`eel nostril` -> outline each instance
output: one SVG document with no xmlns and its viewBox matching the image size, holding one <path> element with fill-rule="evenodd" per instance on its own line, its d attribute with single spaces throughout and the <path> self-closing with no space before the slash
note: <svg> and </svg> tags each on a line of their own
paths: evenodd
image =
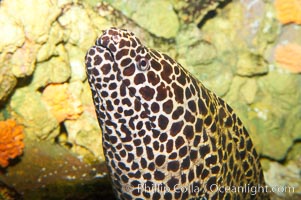
<svg viewBox="0 0 301 200">
<path fill-rule="evenodd" d="M 117 33 L 116 35 L 114 35 L 113 34 L 112 39 L 115 44 L 118 44 L 119 43 L 121 38 L 120 37 Z"/>
</svg>

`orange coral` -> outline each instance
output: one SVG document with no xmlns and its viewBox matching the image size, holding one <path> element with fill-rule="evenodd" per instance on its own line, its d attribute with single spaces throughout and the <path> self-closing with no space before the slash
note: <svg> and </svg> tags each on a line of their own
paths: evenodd
<svg viewBox="0 0 301 200">
<path fill-rule="evenodd" d="M 279 21 L 284 24 L 290 23 L 294 23 L 301 24 L 301 0 L 276 0 L 275 3 L 275 7 L 277 12 L 277 16 Z"/>
<path fill-rule="evenodd" d="M 276 48 L 275 53 L 275 60 L 284 68 L 288 69 L 293 72 L 296 73 L 300 73 L 301 71 L 301 46 L 296 44 L 286 44 L 284 45 L 280 45 Z"/>
<path fill-rule="evenodd" d="M 69 91 L 67 82 L 66 84 L 51 84 L 47 86 L 43 92 L 42 98 L 43 100 L 48 106 L 50 110 L 57 120 L 60 122 L 64 121 L 66 119 L 77 119 L 83 111 L 83 107 L 80 101 Z"/>
<path fill-rule="evenodd" d="M 0 166 L 5 167 L 7 167 L 9 163 L 9 159 L 13 159 L 22 154 L 24 148 L 23 137 L 24 139 L 23 131 L 23 127 L 19 125 L 17 125 L 15 121 L 10 119 L 5 121 L 0 121 Z"/>
</svg>

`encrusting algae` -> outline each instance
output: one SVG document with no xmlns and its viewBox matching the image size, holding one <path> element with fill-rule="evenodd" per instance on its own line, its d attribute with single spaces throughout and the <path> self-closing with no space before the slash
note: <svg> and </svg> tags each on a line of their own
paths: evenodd
<svg viewBox="0 0 301 200">
<path fill-rule="evenodd" d="M 64 84 L 51 84 L 47 86 L 43 92 L 42 98 L 43 100 L 47 105 L 50 110 L 57 120 L 59 122 L 61 122 L 67 119 L 77 119 L 83 111 L 83 107 L 80 101 L 72 94 L 71 93 L 68 89 L 68 84 L 66 83 Z"/>
<path fill-rule="evenodd" d="M 277 16 L 279 21 L 283 24 L 292 23 L 301 24 L 301 0 L 276 0 L 274 4 L 277 12 Z"/>
<path fill-rule="evenodd" d="M 284 68 L 289 70 L 294 73 L 300 73 L 301 71 L 301 46 L 297 44 L 289 43 L 287 44 L 278 46 L 275 51 L 275 58 L 276 62 L 278 62 L 280 66 Z"/>
<path fill-rule="evenodd" d="M 10 119 L 5 121 L 0 121 L 0 167 L 6 168 L 9 164 L 9 159 L 13 159 L 22 154 L 24 147 L 23 138 L 24 140 L 23 128 L 21 125 L 17 125 L 17 123 L 13 120 Z"/>
</svg>

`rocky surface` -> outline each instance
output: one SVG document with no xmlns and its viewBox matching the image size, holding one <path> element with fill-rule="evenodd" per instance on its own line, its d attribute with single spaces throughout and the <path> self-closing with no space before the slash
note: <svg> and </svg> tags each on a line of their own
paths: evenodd
<svg viewBox="0 0 301 200">
<path fill-rule="evenodd" d="M 68 153 L 72 152 L 89 162 L 103 162 L 101 143 L 101 135 L 95 115 L 91 96 L 85 73 L 84 62 L 85 53 L 104 29 L 114 26 L 131 30 L 149 47 L 163 51 L 175 58 L 209 88 L 228 102 L 244 122 L 256 146 L 257 151 L 264 157 L 262 161 L 266 172 L 267 182 L 272 185 L 290 185 L 290 181 L 296 189 L 294 194 L 301 194 L 300 169 L 301 110 L 301 66 L 300 62 L 301 30 L 298 15 L 288 16 L 290 12 L 285 12 L 285 8 L 293 6 L 282 0 L 273 1 L 243 0 L 226 1 L 220 0 L 179 1 L 175 0 L 158 1 L 135 0 L 131 1 L 111 0 L 100 1 L 88 0 L 59 0 L 55 1 L 27 0 L 2 0 L 0 6 L 0 120 L 13 119 L 24 126 L 25 138 L 25 148 L 32 148 L 36 141 L 63 146 Z M 15 163 L 22 166 L 22 158 Z M 291 178 L 280 180 L 286 176 Z M 283 192 L 280 196 L 288 195 Z M 298 0 L 291 1 L 295 4 Z"/>
</svg>

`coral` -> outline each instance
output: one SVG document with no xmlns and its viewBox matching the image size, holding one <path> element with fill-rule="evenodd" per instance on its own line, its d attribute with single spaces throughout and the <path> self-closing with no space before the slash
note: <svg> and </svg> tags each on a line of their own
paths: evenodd
<svg viewBox="0 0 301 200">
<path fill-rule="evenodd" d="M 284 0 L 276 0 L 274 4 L 277 12 L 277 16 L 279 21 L 284 24 L 290 23 L 294 23 L 301 24 L 301 0 L 288 0 L 290 1 Z"/>
<path fill-rule="evenodd" d="M 43 92 L 42 98 L 44 102 L 48 105 L 48 107 L 59 123 L 67 119 L 77 119 L 83 111 L 82 103 L 76 97 L 76 95 L 72 94 L 69 89 L 69 84 L 65 83 L 63 84 L 51 84 L 47 86 Z"/>
<path fill-rule="evenodd" d="M 283 45 L 278 45 L 275 51 L 275 59 L 282 67 L 287 69 L 295 73 L 300 73 L 301 71 L 301 59 L 300 61 L 301 53 L 301 45 L 294 44 L 290 43 Z"/>
<path fill-rule="evenodd" d="M 23 139 L 24 138 L 23 131 L 23 127 L 19 125 L 17 125 L 15 121 L 10 119 L 5 121 L 0 121 L 0 166 L 3 167 L 7 167 L 9 163 L 9 159 L 13 159 L 22 154 L 24 146 Z"/>
</svg>

